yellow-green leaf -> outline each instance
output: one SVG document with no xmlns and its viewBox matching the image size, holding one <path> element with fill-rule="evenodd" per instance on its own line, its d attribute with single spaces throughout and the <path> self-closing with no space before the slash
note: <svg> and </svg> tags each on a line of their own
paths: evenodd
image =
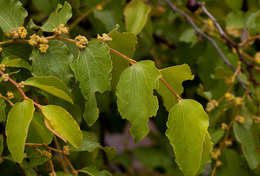
<svg viewBox="0 0 260 176">
<path fill-rule="evenodd" d="M 60 137 L 66 142 L 70 142 L 74 147 L 80 147 L 80 146 L 82 142 L 82 133 L 79 126 L 75 120 L 73 118 L 66 110 L 59 106 L 53 105 L 46 105 L 48 106 L 43 106 L 42 111 L 43 114 L 47 120 L 48 126 L 49 124 L 48 128 L 52 128 L 50 130 Z"/>
<path fill-rule="evenodd" d="M 120 77 L 120 79 L 118 83 L 116 92 L 117 98 L 118 109 L 122 117 L 123 118 L 129 120 L 131 123 L 131 128 L 130 130 L 136 142 L 139 141 L 148 134 L 149 130 L 147 123 L 148 123 L 149 118 L 156 115 L 158 108 L 158 101 L 156 96 L 154 96 L 153 91 L 159 87 L 159 79 L 161 75 L 158 69 L 155 67 L 154 62 L 150 61 L 142 61 L 124 70 Z"/>
<path fill-rule="evenodd" d="M 21 163 L 24 157 L 24 148 L 27 135 L 29 126 L 31 121 L 33 117 L 34 110 L 34 105 L 32 100 L 24 100 L 26 101 L 16 103 L 12 108 L 8 114 L 7 122 L 6 127 L 7 145 L 10 152 L 14 160 L 20 163 Z"/>
<path fill-rule="evenodd" d="M 126 26 L 127 31 L 130 32 L 134 33 L 136 35 L 140 33 L 145 25 L 147 21 L 149 14 L 151 10 L 151 7 L 145 4 L 144 4 L 142 0 L 132 0 L 126 7 L 124 11 L 125 20 Z"/>
<path fill-rule="evenodd" d="M 182 64 L 184 65 L 179 65 L 165 68 L 161 70 L 162 77 L 166 80 L 169 85 L 180 95 L 183 91 L 184 90 L 182 84 L 183 81 L 188 80 L 192 80 L 194 77 L 191 72 L 190 67 L 186 64 Z M 177 103 L 177 99 L 160 81 L 159 88 L 157 91 L 162 97 L 165 108 L 169 111 L 173 105 Z"/>
<path fill-rule="evenodd" d="M 54 76 L 38 76 L 27 79 L 24 83 L 25 85 L 30 86 L 36 87 L 49 93 L 62 99 L 67 101 L 71 103 L 73 103 L 69 90 L 63 81 Z"/>
<path fill-rule="evenodd" d="M 167 128 L 166 134 L 174 150 L 175 155 L 175 159 L 180 168 L 185 176 L 194 176 L 198 175 L 201 170 L 204 166 L 208 159 L 210 152 L 211 148 L 211 144 L 207 130 L 209 124 L 208 120 L 208 116 L 201 105 L 197 102 L 190 99 L 186 99 L 179 102 L 172 107 L 169 113 L 169 118 L 167 124 L 168 130 Z"/>
</svg>

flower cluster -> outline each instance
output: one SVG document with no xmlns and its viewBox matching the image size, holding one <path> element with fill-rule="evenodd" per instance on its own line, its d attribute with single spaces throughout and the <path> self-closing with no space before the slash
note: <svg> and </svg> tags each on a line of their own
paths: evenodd
<svg viewBox="0 0 260 176">
<path fill-rule="evenodd" d="M 97 38 L 97 39 L 103 42 L 107 42 L 112 41 L 112 38 L 108 35 L 104 33 L 103 33 L 101 37 L 98 33 Z"/>
<path fill-rule="evenodd" d="M 39 48 L 42 53 L 46 53 L 47 50 L 49 46 L 48 43 L 48 41 L 45 37 L 41 37 L 35 34 L 34 33 L 31 37 L 30 35 L 30 40 L 28 41 L 30 45 L 39 47 Z"/>
<path fill-rule="evenodd" d="M 7 33 L 5 34 L 9 37 L 12 37 L 14 39 L 18 39 L 19 38 L 23 39 L 26 38 L 27 34 L 27 31 L 25 27 L 21 26 L 20 26 L 16 29 L 14 29 L 10 32 L 12 33 Z"/>
<path fill-rule="evenodd" d="M 59 26 L 54 29 L 53 30 L 54 33 L 58 35 L 64 34 L 68 34 L 69 32 L 69 28 L 64 25 L 65 24 L 60 24 Z"/>
<path fill-rule="evenodd" d="M 88 40 L 85 36 L 79 35 L 75 37 L 76 43 L 77 46 L 81 49 L 87 48 L 86 47 L 87 43 L 88 45 Z"/>
</svg>

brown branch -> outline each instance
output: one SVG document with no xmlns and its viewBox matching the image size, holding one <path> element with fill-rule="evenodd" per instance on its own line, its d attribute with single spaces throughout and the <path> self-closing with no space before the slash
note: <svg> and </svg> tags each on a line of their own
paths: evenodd
<svg viewBox="0 0 260 176">
<path fill-rule="evenodd" d="M 193 21 L 189 15 L 179 9 L 169 0 L 165 0 L 174 12 L 176 12 L 184 16 L 186 19 L 194 29 L 196 33 L 200 35 L 209 41 L 215 48 L 221 57 L 224 63 L 231 68 L 231 69 L 234 73 L 236 70 L 236 69 L 230 62 L 226 57 L 215 41 L 210 37 L 199 29 L 195 23 Z M 242 87 L 246 90 L 247 90 L 247 86 L 246 85 L 242 80 L 240 77 L 240 75 L 237 75 L 238 82 L 240 83 L 241 87 Z"/>
<path fill-rule="evenodd" d="M 75 19 L 77 20 L 75 20 L 70 24 L 69 28 L 72 29 L 76 26 L 89 15 L 99 6 L 103 6 L 110 2 L 112 0 L 106 0 L 102 2 L 93 7 L 82 14 Z"/>
<path fill-rule="evenodd" d="M 0 94 L 0 98 L 4 99 L 6 101 L 11 105 L 9 106 L 14 106 L 14 105 L 9 98 L 6 97 Z"/>
<path fill-rule="evenodd" d="M 259 84 L 255 79 L 252 72 L 253 64 L 251 64 L 244 58 L 239 49 L 239 45 L 228 37 L 226 33 L 225 33 L 220 25 L 214 16 L 209 12 L 205 6 L 205 3 L 199 3 L 200 6 L 203 12 L 212 20 L 216 27 L 221 37 L 225 39 L 230 45 L 232 47 L 235 49 L 239 57 L 240 61 L 246 65 L 247 73 L 248 71 L 250 81 L 252 82 L 254 86 L 257 86 Z"/>
<path fill-rule="evenodd" d="M 61 150 L 51 147 L 47 146 L 49 145 L 43 144 L 29 143 L 25 143 L 26 146 L 31 147 L 37 147 L 41 146 L 46 148 L 47 150 L 55 152 L 60 153 L 64 155 L 69 155 L 67 153 Z"/>
<path fill-rule="evenodd" d="M 257 36 L 250 36 L 245 40 L 238 45 L 241 46 L 245 46 L 249 45 L 249 43 L 256 40 L 256 39 L 260 39 L 260 35 L 255 35 Z"/>
</svg>

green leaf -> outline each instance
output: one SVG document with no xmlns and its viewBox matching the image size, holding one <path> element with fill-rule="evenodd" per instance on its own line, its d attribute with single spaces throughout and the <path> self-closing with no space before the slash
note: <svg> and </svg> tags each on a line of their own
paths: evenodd
<svg viewBox="0 0 260 176">
<path fill-rule="evenodd" d="M 32 4 L 34 5 L 36 9 L 43 12 L 48 14 L 48 13 L 52 12 L 56 8 L 58 0 L 47 0 L 47 3 L 46 1 L 38 0 L 32 0 Z"/>
<path fill-rule="evenodd" d="M 64 26 L 67 22 L 72 16 L 72 10 L 71 6 L 66 0 L 63 6 L 59 4 L 55 12 L 51 13 L 51 14 L 48 19 L 41 28 L 43 30 L 48 32 L 52 32 L 54 28 L 58 27 L 60 24 L 64 24 Z"/>
<path fill-rule="evenodd" d="M 83 168 L 79 170 L 79 172 L 87 174 L 90 176 L 112 176 L 112 174 L 105 170 L 103 170 L 101 171 L 94 166 L 90 166 Z"/>
<path fill-rule="evenodd" d="M 182 93 L 184 89 L 182 85 L 182 82 L 186 80 L 193 80 L 194 76 L 193 76 L 189 66 L 186 64 L 182 64 L 184 65 L 179 65 L 166 68 L 162 69 L 161 72 L 162 76 L 167 82 L 179 95 Z M 173 105 L 177 103 L 177 99 L 160 81 L 159 88 L 157 91 L 162 97 L 163 99 L 163 103 L 166 109 L 169 111 Z"/>
<path fill-rule="evenodd" d="M 70 82 L 73 75 L 72 74 L 70 67 L 70 63 L 72 63 L 73 59 L 73 55 L 72 55 L 67 47 L 63 42 L 59 41 L 49 41 L 49 48 L 46 53 L 42 53 L 36 48 L 35 47 L 30 57 L 30 60 L 32 60 L 32 72 L 34 76 L 55 76 L 62 80 L 63 81 L 68 85 Z"/>
<path fill-rule="evenodd" d="M 235 150 L 229 149 L 224 149 L 219 159 L 222 163 L 222 166 L 216 169 L 216 176 L 250 176 L 249 171 L 247 167 L 246 162 L 244 162 L 240 156 Z"/>
<path fill-rule="evenodd" d="M 205 136 L 203 146 L 203 150 L 201 158 L 201 165 L 198 173 L 199 173 L 203 172 L 206 168 L 206 164 L 210 162 L 211 160 L 211 159 L 210 155 L 209 155 L 213 148 L 213 143 L 211 142 L 211 138 L 209 133 L 207 132 Z"/>
<path fill-rule="evenodd" d="M 156 115 L 158 108 L 158 102 L 157 97 L 153 95 L 154 89 L 158 89 L 159 85 L 159 79 L 161 75 L 158 69 L 155 67 L 154 62 L 150 61 L 142 61 L 124 70 L 122 74 L 118 83 L 116 92 L 117 98 L 118 109 L 122 117 L 123 118 L 129 120 L 131 123 L 131 127 L 130 131 L 136 142 L 139 141 L 148 134 L 149 130 L 147 123 L 148 123 L 149 118 Z"/>
<path fill-rule="evenodd" d="M 112 41 L 107 44 L 112 48 L 129 57 L 131 57 L 133 56 L 135 51 L 135 47 L 137 43 L 137 38 L 134 34 L 126 32 L 121 33 L 116 30 L 114 30 L 110 32 L 109 35 L 112 39 Z M 114 53 L 111 53 L 111 58 L 113 63 L 112 78 L 112 88 L 114 91 L 119 80 L 121 74 L 123 70 L 127 68 L 129 66 L 129 62 L 121 57 Z"/>
<path fill-rule="evenodd" d="M 53 135 L 46 127 L 44 123 L 44 117 L 43 115 L 38 113 L 34 113 L 34 116 L 31 122 L 28 133 L 27 142 L 30 143 L 39 143 L 50 144 L 52 140 L 53 136 Z"/>
<path fill-rule="evenodd" d="M 10 152 L 14 160 L 20 163 L 21 163 L 24 157 L 24 148 L 27 135 L 29 126 L 31 121 L 33 117 L 34 110 L 34 105 L 32 100 L 24 100 L 26 101 L 16 103 L 12 108 L 8 114 L 8 117 L 6 127 L 7 145 Z"/>
<path fill-rule="evenodd" d="M 236 1 L 232 0 L 226 0 L 227 5 L 233 10 L 235 11 L 236 10 L 240 10 L 241 9 L 243 4 L 243 0 L 234 0 Z"/>
<path fill-rule="evenodd" d="M 24 85 L 36 87 L 47 92 L 64 100 L 68 101 L 68 102 L 73 104 L 73 99 L 72 101 L 71 95 L 68 88 L 67 87 L 61 80 L 56 77 L 52 76 L 38 76 L 27 79 L 28 80 L 24 81 Z"/>
<path fill-rule="evenodd" d="M 5 122 L 6 120 L 6 109 L 5 111 L 6 107 L 6 104 L 4 99 L 0 98 L 0 122 Z"/>
<path fill-rule="evenodd" d="M 101 145 L 99 144 L 97 136 L 93 133 L 85 131 L 83 131 L 83 138 L 81 146 L 78 148 L 74 148 L 72 145 L 70 148 L 71 151 L 85 151 L 92 152 L 96 149 L 101 147 Z"/>
<path fill-rule="evenodd" d="M 259 148 L 260 144 L 258 136 L 255 134 L 254 133 L 253 129 L 253 125 L 251 119 L 250 120 L 251 122 L 247 122 L 244 124 L 240 124 L 237 122 L 234 123 L 233 128 L 233 129 L 236 139 L 241 145 L 243 153 L 248 163 L 248 164 L 251 169 L 255 169 L 260 166 L 260 157 Z"/>
<path fill-rule="evenodd" d="M 30 64 L 26 61 L 20 58 L 17 58 L 11 59 L 7 57 L 5 57 L 2 61 L 2 62 L 0 63 L 5 64 L 6 67 L 20 68 L 24 68 L 30 71 L 32 70 L 32 68 Z"/>
<path fill-rule="evenodd" d="M 1 158 L 4 148 L 4 139 L 2 134 L 0 134 L 0 156 Z"/>
<path fill-rule="evenodd" d="M 140 33 L 145 25 L 147 21 L 149 14 L 151 10 L 151 7 L 145 4 L 144 4 L 142 0 L 132 0 L 126 7 L 124 11 L 125 20 L 126 26 L 127 31 L 130 32 L 134 33 L 136 35 Z"/>
<path fill-rule="evenodd" d="M 86 101 L 85 106 L 84 118 L 88 125 L 93 125 L 98 118 L 99 110 L 97 106 L 97 102 L 95 94 L 96 92 L 103 93 L 106 91 L 111 89 L 111 83 L 112 62 L 109 53 L 110 51 L 107 45 L 96 40 L 91 40 L 86 49 L 80 52 L 79 57 L 70 65 L 75 75 L 76 79 L 80 84 L 80 88 L 83 95 Z"/>
<path fill-rule="evenodd" d="M 30 169 L 28 168 L 34 168 L 43 164 L 47 161 L 51 159 L 50 156 L 43 155 L 38 151 L 31 147 L 26 147 L 25 152 L 26 150 L 26 158 L 28 159 L 24 159 L 21 165 L 22 165 L 23 168 L 28 169 L 26 168 Z M 46 151 L 43 147 L 39 147 L 39 150 L 40 148 L 43 152 L 47 152 Z"/>
<path fill-rule="evenodd" d="M 16 29 L 20 26 L 22 26 L 24 22 L 24 20 L 27 16 L 28 15 L 26 10 L 22 7 L 22 3 L 20 1 L 16 0 L 7 0 L 9 1 L 4 0 L 0 0 L 0 5 L 1 9 L 0 14 L 0 27 L 3 31 L 4 32 L 11 32 L 11 30 Z"/>
<path fill-rule="evenodd" d="M 250 14 L 246 20 L 245 25 L 246 29 L 248 30 L 250 34 L 254 35 L 260 31 L 260 26 L 259 22 L 260 18 L 260 12 L 258 11 L 255 12 Z"/>
<path fill-rule="evenodd" d="M 209 150 L 211 146 L 207 129 L 209 124 L 208 121 L 208 116 L 201 105 L 197 102 L 193 100 L 187 99 L 186 100 L 182 100 L 178 103 L 174 105 L 171 109 L 169 113 L 169 118 L 167 124 L 168 130 L 167 128 L 166 134 L 174 150 L 175 155 L 175 159 L 180 168 L 185 176 L 193 176 L 198 175 L 201 167 L 204 167 L 205 163 L 207 160 L 207 156 L 209 156 Z"/>
<path fill-rule="evenodd" d="M 63 139 L 66 143 L 68 141 L 75 147 L 80 147 L 80 146 L 82 142 L 82 133 L 77 123 L 73 118 L 66 110 L 59 106 L 53 105 L 46 105 L 48 106 L 43 106 L 42 111 L 42 112 L 45 117 L 45 123 L 47 126 L 47 128 Z"/>
<path fill-rule="evenodd" d="M 179 39 L 181 42 L 192 43 L 196 42 L 197 38 L 195 34 L 195 30 L 192 28 L 190 28 L 182 32 Z"/>
</svg>

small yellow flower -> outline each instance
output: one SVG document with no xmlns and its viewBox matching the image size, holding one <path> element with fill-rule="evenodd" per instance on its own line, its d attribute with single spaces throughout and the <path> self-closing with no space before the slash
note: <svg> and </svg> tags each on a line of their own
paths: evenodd
<svg viewBox="0 0 260 176">
<path fill-rule="evenodd" d="M 1 77 L 2 80 L 6 82 L 7 81 L 9 80 L 9 74 L 3 74 Z"/>
<path fill-rule="evenodd" d="M 260 64 L 260 52 L 256 52 L 255 56 L 254 57 L 255 62 L 259 64 Z"/>
<path fill-rule="evenodd" d="M 226 123 L 222 123 L 221 125 L 221 129 L 224 130 L 228 130 L 229 128 L 227 124 Z"/>
<path fill-rule="evenodd" d="M 19 26 L 21 27 L 18 27 L 18 33 L 19 37 L 23 39 L 26 38 L 27 34 L 27 32 L 26 28 L 22 27 L 24 26 Z"/>
<path fill-rule="evenodd" d="M 234 100 L 235 96 L 232 94 L 228 92 L 224 95 L 227 100 L 230 101 Z"/>
<path fill-rule="evenodd" d="M 21 88 L 24 88 L 24 81 L 21 81 L 19 84 L 20 89 Z"/>
<path fill-rule="evenodd" d="M 232 140 L 225 140 L 224 143 L 227 147 L 232 145 L 233 144 Z"/>
<path fill-rule="evenodd" d="M 237 38 L 240 37 L 241 33 L 241 29 L 240 28 L 236 28 L 231 26 L 227 26 L 229 27 L 226 27 L 226 30 L 228 34 L 232 36 Z"/>
<path fill-rule="evenodd" d="M 0 54 L 3 50 L 4 49 L 0 47 Z"/>
<path fill-rule="evenodd" d="M 0 64 L 0 70 L 5 71 L 5 64 Z"/>
<path fill-rule="evenodd" d="M 218 158 L 221 154 L 221 150 L 219 149 L 214 149 L 211 153 L 211 158 L 215 160 L 219 159 Z"/>
<path fill-rule="evenodd" d="M 47 45 L 49 44 L 41 44 L 40 43 L 39 48 L 42 53 L 46 53 L 49 46 Z"/>
<path fill-rule="evenodd" d="M 216 108 L 218 106 L 218 102 L 215 100 L 210 100 L 207 105 L 206 110 L 207 111 L 209 112 Z"/>
<path fill-rule="evenodd" d="M 103 10 L 103 6 L 100 4 L 99 3 L 96 7 L 97 10 L 99 11 Z"/>
<path fill-rule="evenodd" d="M 65 24 L 60 24 L 59 26 L 53 29 L 53 32 L 58 35 L 63 34 L 68 34 L 69 32 L 69 28 L 64 25 Z"/>
<path fill-rule="evenodd" d="M 12 30 L 11 33 L 12 38 L 14 39 L 18 39 L 19 37 L 19 35 L 17 31 L 16 30 Z"/>
<path fill-rule="evenodd" d="M 14 94 L 11 92 L 7 92 L 7 95 L 8 99 L 13 99 L 14 98 Z"/>
<path fill-rule="evenodd" d="M 76 43 L 76 44 L 80 49 L 84 49 L 88 43 L 88 40 L 85 36 L 79 35 L 75 37 Z"/>
<path fill-rule="evenodd" d="M 105 33 L 103 33 L 101 37 L 98 33 L 97 39 L 103 42 L 107 42 L 112 41 L 112 38 L 108 35 Z"/>
<path fill-rule="evenodd" d="M 236 115 L 235 120 L 241 124 L 243 124 L 245 122 L 245 118 L 242 116 L 237 116 Z"/>
<path fill-rule="evenodd" d="M 243 99 L 239 97 L 236 97 L 235 100 L 235 104 L 238 105 L 238 106 L 243 104 Z"/>
<path fill-rule="evenodd" d="M 222 164 L 222 162 L 218 160 L 216 162 L 216 167 L 220 167 Z"/>
</svg>

